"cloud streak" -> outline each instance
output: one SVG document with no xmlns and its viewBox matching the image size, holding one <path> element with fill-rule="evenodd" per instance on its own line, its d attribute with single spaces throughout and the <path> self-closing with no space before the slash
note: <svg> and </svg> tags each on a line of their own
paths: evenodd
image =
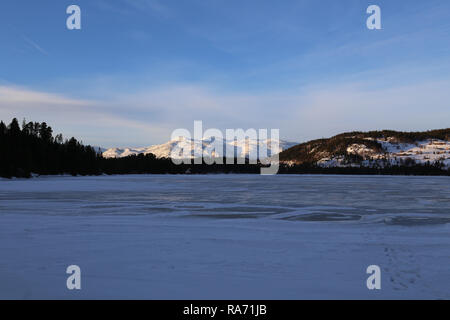
<svg viewBox="0 0 450 320">
<path fill-rule="evenodd" d="M 31 39 L 23 35 L 22 37 L 25 42 L 32 47 L 42 54 L 48 56 L 48 52 L 45 50 L 34 41 Z"/>
</svg>

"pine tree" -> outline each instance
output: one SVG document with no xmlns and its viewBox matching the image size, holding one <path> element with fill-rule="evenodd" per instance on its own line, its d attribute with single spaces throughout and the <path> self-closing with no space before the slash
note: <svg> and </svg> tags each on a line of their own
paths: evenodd
<svg viewBox="0 0 450 320">
<path fill-rule="evenodd" d="M 3 135 L 5 135 L 7 130 L 6 126 L 3 121 L 0 121 L 0 136 Z"/>
<path fill-rule="evenodd" d="M 8 130 L 10 135 L 18 137 L 21 132 L 17 118 L 13 118 L 13 119 L 9 126 L 8 125 Z"/>
<path fill-rule="evenodd" d="M 52 140 L 52 134 L 53 132 L 51 127 L 49 126 L 47 126 L 46 122 L 43 122 L 40 126 L 39 134 L 40 138 L 46 142 L 48 142 Z"/>
<path fill-rule="evenodd" d="M 56 134 L 54 141 L 58 144 L 62 144 L 63 142 L 63 136 L 62 134 L 58 134 L 57 136 Z"/>
</svg>

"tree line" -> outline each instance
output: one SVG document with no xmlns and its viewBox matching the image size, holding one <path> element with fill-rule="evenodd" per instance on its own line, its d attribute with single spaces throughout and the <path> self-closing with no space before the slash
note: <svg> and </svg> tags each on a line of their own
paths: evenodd
<svg viewBox="0 0 450 320">
<path fill-rule="evenodd" d="M 0 176 L 5 177 L 29 177 L 33 173 L 41 175 L 46 174 L 99 174 L 101 171 L 100 165 L 101 155 L 90 146 L 85 146 L 74 138 L 63 140 L 61 133 L 53 137 L 53 129 L 44 122 L 23 122 L 21 127 L 18 121 L 15 117 L 8 126 L 2 121 L 0 121 Z"/>
<path fill-rule="evenodd" d="M 224 158 L 222 164 L 187 164 L 175 165 L 170 158 L 158 158 L 151 154 L 134 155 L 122 158 L 104 158 L 100 151 L 91 146 L 85 146 L 74 138 L 66 139 L 60 134 L 53 136 L 53 129 L 45 122 L 27 122 L 23 120 L 21 126 L 15 117 L 8 126 L 0 120 L 0 177 L 30 177 L 34 174 L 41 175 L 55 175 L 60 174 L 83 175 L 118 174 L 188 174 L 225 173 L 242 173 L 259 174 L 262 164 L 249 164 L 248 159 L 245 164 L 237 164 L 236 158 L 230 166 Z M 450 170 L 445 170 L 434 165 L 390 166 L 383 168 L 322 168 L 313 164 L 303 163 L 305 164 L 290 166 L 281 164 L 279 174 L 302 174 L 306 173 L 335 174 L 383 174 L 416 175 L 450 175 Z M 341 150 L 340 143 L 326 146 Z"/>
</svg>

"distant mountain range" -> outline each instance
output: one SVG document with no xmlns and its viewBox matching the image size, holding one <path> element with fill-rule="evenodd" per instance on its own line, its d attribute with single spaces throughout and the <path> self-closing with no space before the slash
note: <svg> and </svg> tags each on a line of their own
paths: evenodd
<svg viewBox="0 0 450 320">
<path fill-rule="evenodd" d="M 362 167 L 383 168 L 389 165 L 408 166 L 430 164 L 440 165 L 444 168 L 450 168 L 450 129 L 443 129 L 423 132 L 405 132 L 389 131 L 353 132 L 345 133 L 326 139 L 319 139 L 297 145 L 280 153 L 280 161 L 286 165 L 314 165 L 325 168 L 340 167 Z"/>
<path fill-rule="evenodd" d="M 106 150 L 102 153 L 104 158 L 120 158 L 132 155 L 145 154 L 153 154 L 158 158 L 169 158 L 173 148 L 187 148 L 192 147 L 191 157 L 193 158 L 195 154 L 202 154 L 206 157 L 214 157 L 218 156 L 214 150 L 214 144 L 217 138 L 209 138 L 201 140 L 188 139 L 184 138 L 180 140 L 173 140 L 162 144 L 154 145 L 148 147 L 132 148 L 111 148 Z M 272 152 L 272 144 L 270 139 L 263 140 L 245 139 L 232 141 L 222 140 L 223 146 L 224 146 L 223 155 L 226 155 L 226 146 L 233 148 L 235 157 L 247 158 L 252 159 L 256 158 L 261 147 L 266 147 L 268 157 L 299 144 L 296 142 L 291 142 L 280 140 L 279 145 L 279 151 Z M 182 158 L 181 154 L 174 157 Z"/>
</svg>

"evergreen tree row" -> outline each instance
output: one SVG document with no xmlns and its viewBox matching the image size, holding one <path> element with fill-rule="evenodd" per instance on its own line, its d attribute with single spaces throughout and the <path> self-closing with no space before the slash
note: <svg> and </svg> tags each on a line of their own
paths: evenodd
<svg viewBox="0 0 450 320">
<path fill-rule="evenodd" d="M 20 128 L 18 121 L 15 117 L 7 127 L 1 120 L 0 125 L 0 176 L 5 177 L 29 177 L 31 173 L 40 174 L 81 174 L 85 175 L 92 174 L 99 174 L 101 171 L 100 164 L 101 156 L 92 147 L 83 145 L 74 138 L 64 141 L 61 133 L 53 137 L 53 129 L 45 123 L 31 122 L 26 123 L 24 120 Z"/>
</svg>

